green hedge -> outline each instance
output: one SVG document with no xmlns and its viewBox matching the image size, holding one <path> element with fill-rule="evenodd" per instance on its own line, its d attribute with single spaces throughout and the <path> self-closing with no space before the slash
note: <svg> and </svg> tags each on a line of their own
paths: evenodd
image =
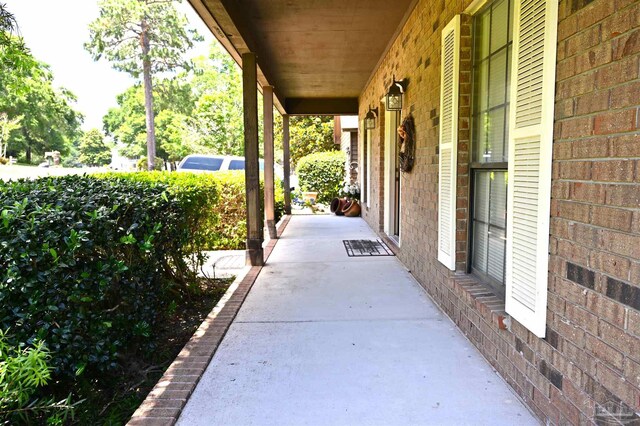
<svg viewBox="0 0 640 426">
<path fill-rule="evenodd" d="M 53 355 L 50 363 L 58 376 L 73 377 L 87 369 L 97 372 L 117 369 L 119 352 L 131 347 L 153 351 L 149 337 L 172 294 L 186 290 L 190 277 L 184 261 L 189 234 L 187 223 L 190 199 L 168 190 L 168 185 L 121 179 L 97 179 L 90 177 L 69 176 L 0 184 L 0 329 L 9 330 L 6 341 L 14 346 L 39 340 L 44 341 Z"/>
<path fill-rule="evenodd" d="M 213 235 L 207 247 L 214 249 L 234 250 L 246 248 L 246 213 L 245 178 L 244 171 L 229 171 L 208 174 L 208 178 L 216 181 L 218 186 L 219 200 L 218 204 L 213 206 L 214 214 L 220 219 L 213 228 Z M 276 223 L 284 213 L 284 194 L 281 182 L 275 182 L 275 217 Z M 264 188 L 264 183 L 261 179 L 261 194 Z M 191 173 L 178 173 L 182 175 Z"/>
<path fill-rule="evenodd" d="M 47 178 L 31 181 L 0 182 L 0 332 L 8 330 L 1 343 L 15 352 L 44 343 L 55 382 L 49 384 L 66 393 L 80 382 L 85 389 L 105 377 L 115 377 L 123 370 L 123 354 L 150 353 L 158 350 L 157 333 L 176 301 L 197 297 L 196 278 L 189 260 L 202 260 L 197 255 L 201 249 L 244 248 L 246 236 L 245 220 L 244 172 L 201 174 L 166 172 L 113 173 L 100 175 Z M 281 186 L 276 185 L 278 216 L 282 215 L 283 193 Z"/>
<path fill-rule="evenodd" d="M 297 168 L 297 173 L 301 191 L 309 191 L 318 192 L 317 202 L 330 202 L 331 199 L 337 196 L 339 191 L 343 186 L 345 174 L 345 154 L 340 151 L 331 151 L 311 154 L 304 157 L 299 161 Z"/>
<path fill-rule="evenodd" d="M 215 178 L 210 174 L 176 173 L 157 171 L 150 172 L 112 173 L 94 175 L 95 177 L 112 181 L 122 181 L 137 182 L 145 185 L 166 187 L 167 192 L 179 199 L 184 208 L 184 219 L 189 237 L 185 249 L 189 253 L 216 248 L 218 235 L 216 228 L 219 221 L 219 216 L 215 208 L 218 204 L 221 196 L 219 180 Z"/>
<path fill-rule="evenodd" d="M 109 179 L 124 179 L 155 184 L 159 183 L 166 184 L 170 192 L 192 202 L 189 205 L 189 228 L 193 247 L 189 247 L 192 251 L 205 250 L 228 250 L 245 249 L 246 237 L 245 171 L 228 171 L 214 173 L 162 172 L 110 173 L 96 176 Z M 275 189 L 275 210 L 276 222 L 284 215 L 284 194 L 281 182 L 276 182 Z M 202 198 L 208 193 L 217 195 L 209 199 Z M 263 189 L 263 183 L 261 179 L 261 192 Z"/>
</svg>

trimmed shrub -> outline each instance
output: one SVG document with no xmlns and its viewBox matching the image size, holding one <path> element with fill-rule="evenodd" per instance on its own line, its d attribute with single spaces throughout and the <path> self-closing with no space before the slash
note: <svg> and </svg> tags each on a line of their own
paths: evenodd
<svg viewBox="0 0 640 426">
<path fill-rule="evenodd" d="M 184 262 L 189 232 L 184 219 L 188 214 L 188 202 L 168 189 L 168 185 L 121 179 L 97 179 L 85 176 L 68 176 L 27 181 L 0 183 L 0 329 L 12 329 L 7 344 L 17 347 L 21 344 L 43 341 L 52 353 L 51 365 L 58 376 L 74 377 L 87 369 L 96 372 L 117 369 L 119 354 L 126 350 L 153 350 L 149 337 L 172 294 L 183 291 L 189 280 Z"/>
<path fill-rule="evenodd" d="M 210 174 L 176 173 L 157 171 L 150 172 L 113 173 L 97 174 L 93 176 L 113 181 L 122 180 L 140 183 L 154 187 L 159 186 L 166 188 L 167 192 L 178 200 L 184 212 L 183 218 L 189 237 L 184 248 L 187 253 L 196 253 L 202 250 L 214 249 L 217 245 L 217 233 L 216 228 L 219 221 L 219 215 L 215 208 L 219 201 L 219 181 Z"/>
<path fill-rule="evenodd" d="M 207 174 L 208 178 L 214 180 L 218 186 L 219 199 L 217 204 L 212 205 L 213 213 L 219 219 L 212 229 L 208 243 L 209 249 L 224 250 L 246 249 L 246 209 L 245 176 L 244 171 L 227 171 Z M 284 213 L 284 193 L 281 183 L 275 182 L 275 217 L 276 223 Z M 264 188 L 264 180 L 260 180 L 261 192 Z M 191 174 L 197 176 L 202 176 L 206 174 L 178 173 L 176 174 Z"/>
<path fill-rule="evenodd" d="M 166 185 L 169 192 L 180 198 L 186 206 L 188 228 L 191 237 L 186 251 L 193 253 L 203 250 L 229 250 L 244 249 L 246 244 L 246 214 L 245 181 L 244 170 L 211 173 L 161 172 L 108 173 L 94 176 L 110 179 L 125 179 L 135 181 Z M 278 221 L 284 213 L 284 192 L 281 183 L 275 182 L 275 220 Z M 264 183 L 261 179 L 261 191 Z"/>
<path fill-rule="evenodd" d="M 328 202 L 337 195 L 343 185 L 345 173 L 345 154 L 340 151 L 330 151 L 311 154 L 304 157 L 299 161 L 296 172 L 298 177 L 301 190 L 318 192 L 317 202 Z"/>
<path fill-rule="evenodd" d="M 218 204 L 212 207 L 220 219 L 213 229 L 215 236 L 210 242 L 210 247 L 217 249 L 233 250 L 246 248 L 246 211 L 245 178 L 244 171 L 230 171 L 226 172 L 219 172 L 208 174 L 213 179 L 217 182 L 219 194 L 219 200 Z"/>
</svg>

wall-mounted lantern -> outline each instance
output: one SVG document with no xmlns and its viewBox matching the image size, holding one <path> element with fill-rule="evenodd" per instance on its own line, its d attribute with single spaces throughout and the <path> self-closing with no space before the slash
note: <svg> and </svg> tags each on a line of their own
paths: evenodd
<svg viewBox="0 0 640 426">
<path fill-rule="evenodd" d="M 397 111 L 402 110 L 403 97 L 406 87 L 408 83 L 408 79 L 404 79 L 399 81 L 395 80 L 395 74 L 393 77 L 393 82 L 389 88 L 386 97 L 386 109 L 390 111 Z"/>
<path fill-rule="evenodd" d="M 365 116 L 364 120 L 365 128 L 366 130 L 370 130 L 375 129 L 376 125 L 376 119 L 378 115 L 378 109 L 377 107 L 375 108 L 369 108 L 369 110 Z"/>
</svg>

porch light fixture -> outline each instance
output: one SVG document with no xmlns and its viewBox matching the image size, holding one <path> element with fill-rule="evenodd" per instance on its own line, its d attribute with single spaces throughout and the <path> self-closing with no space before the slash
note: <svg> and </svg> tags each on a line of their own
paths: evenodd
<svg viewBox="0 0 640 426">
<path fill-rule="evenodd" d="M 394 74 L 392 86 L 391 84 L 386 95 L 386 109 L 390 111 L 397 111 L 402 110 L 402 100 L 408 81 L 406 78 L 400 81 L 396 80 Z"/>
<path fill-rule="evenodd" d="M 365 128 L 366 130 L 370 130 L 375 129 L 376 125 L 376 119 L 378 115 L 378 109 L 377 107 L 375 108 L 369 108 L 369 110 L 365 116 L 364 120 Z"/>
</svg>

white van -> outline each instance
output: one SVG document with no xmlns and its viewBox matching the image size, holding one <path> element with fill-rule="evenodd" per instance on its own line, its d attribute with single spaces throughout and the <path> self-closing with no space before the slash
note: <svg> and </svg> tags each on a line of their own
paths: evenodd
<svg viewBox="0 0 640 426">
<path fill-rule="evenodd" d="M 201 154 L 191 154 L 182 159 L 177 168 L 178 171 L 206 172 L 236 170 L 245 170 L 245 161 L 244 157 L 225 156 Z M 264 162 L 261 158 L 259 161 L 261 172 L 264 168 Z"/>
<path fill-rule="evenodd" d="M 245 158 L 237 156 L 228 156 L 201 154 L 191 154 L 181 160 L 177 167 L 177 171 L 202 172 L 229 171 L 230 170 L 245 170 Z M 283 178 L 283 169 L 278 165 L 274 165 L 274 172 L 277 177 Z M 259 167 L 260 171 L 264 171 L 264 159 L 259 159 Z"/>
</svg>

